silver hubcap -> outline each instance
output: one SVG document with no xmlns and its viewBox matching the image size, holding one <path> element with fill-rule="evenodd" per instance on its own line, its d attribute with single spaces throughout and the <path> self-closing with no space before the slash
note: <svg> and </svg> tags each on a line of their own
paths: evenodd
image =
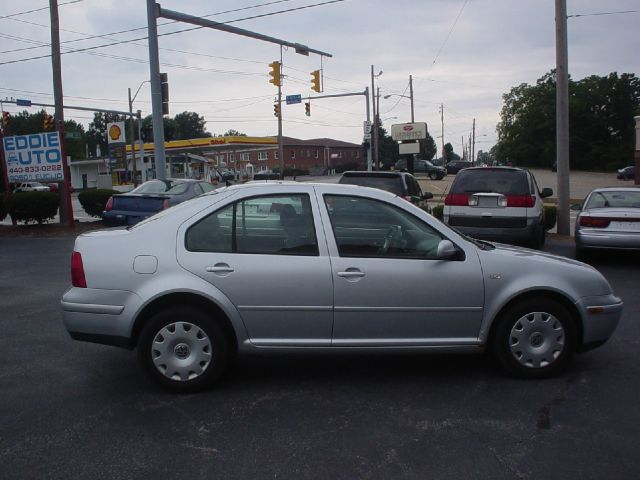
<svg viewBox="0 0 640 480">
<path fill-rule="evenodd" d="M 565 332 L 559 320 L 551 314 L 543 312 L 533 312 L 525 315 L 516 321 L 510 333 L 509 342 L 510 350 L 514 357 L 521 365 L 532 368 L 543 368 L 553 363 L 561 354 L 565 345 Z"/>
<path fill-rule="evenodd" d="M 164 327 L 156 334 L 151 346 L 151 351 L 153 362 L 158 370 L 167 378 L 178 381 L 186 381 L 194 379 L 203 374 L 210 364 L 212 357 L 212 343 L 204 331 L 196 325 L 186 322 L 175 322 Z"/>
</svg>

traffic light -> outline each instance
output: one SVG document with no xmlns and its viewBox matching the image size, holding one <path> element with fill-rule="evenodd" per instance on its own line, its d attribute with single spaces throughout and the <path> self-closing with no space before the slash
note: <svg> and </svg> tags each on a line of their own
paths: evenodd
<svg viewBox="0 0 640 480">
<path fill-rule="evenodd" d="M 9 112 L 3 111 L 2 114 L 2 128 L 3 130 L 7 128 L 9 120 L 9 116 L 10 116 Z"/>
<path fill-rule="evenodd" d="M 44 113 L 43 123 L 44 129 L 45 130 L 49 130 L 53 128 L 54 124 L 54 120 L 52 116 L 46 113 Z"/>
<path fill-rule="evenodd" d="M 311 89 L 316 92 L 321 92 L 320 79 L 320 70 L 316 70 L 312 72 L 311 73 Z"/>
<path fill-rule="evenodd" d="M 161 90 L 162 106 L 162 115 L 169 115 L 169 94 L 168 77 L 167 73 L 160 73 Z"/>
<path fill-rule="evenodd" d="M 305 105 L 305 115 L 307 116 L 311 116 L 311 106 L 310 102 L 306 102 Z"/>
<path fill-rule="evenodd" d="M 281 86 L 281 65 L 279 62 L 275 61 L 269 64 L 272 70 L 268 73 L 272 78 L 268 81 L 271 83 L 276 86 Z"/>
<path fill-rule="evenodd" d="M 274 116 L 279 117 L 280 117 L 281 113 L 280 109 L 280 105 L 281 104 L 277 103 L 275 104 L 274 105 Z"/>
</svg>

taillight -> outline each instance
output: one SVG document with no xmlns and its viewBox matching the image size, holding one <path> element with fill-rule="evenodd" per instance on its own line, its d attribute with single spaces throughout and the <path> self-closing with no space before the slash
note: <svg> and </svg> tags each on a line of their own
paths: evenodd
<svg viewBox="0 0 640 480">
<path fill-rule="evenodd" d="M 445 205 L 456 206 L 469 206 L 469 196 L 466 194 L 448 194 L 445 198 Z"/>
<path fill-rule="evenodd" d="M 507 201 L 507 207 L 523 207 L 530 208 L 534 206 L 536 199 L 534 195 L 506 195 Z"/>
<path fill-rule="evenodd" d="M 82 259 L 81 253 L 73 251 L 71 259 L 71 272 L 72 286 L 82 288 L 87 288 Z"/>
<path fill-rule="evenodd" d="M 105 211 L 111 211 L 113 207 L 113 197 L 110 197 L 105 206 Z"/>
<path fill-rule="evenodd" d="M 606 218 L 596 217 L 585 216 L 581 216 L 579 224 L 583 227 L 598 228 L 607 228 L 609 225 L 611 220 Z"/>
<path fill-rule="evenodd" d="M 163 203 L 162 209 L 165 210 L 163 209 L 168 209 L 170 206 L 168 198 L 167 200 L 166 198 L 163 202 Z"/>
</svg>

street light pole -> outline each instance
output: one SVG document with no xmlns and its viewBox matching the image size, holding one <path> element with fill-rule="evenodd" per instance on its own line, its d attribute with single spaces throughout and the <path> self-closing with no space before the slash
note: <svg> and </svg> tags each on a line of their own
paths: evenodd
<svg viewBox="0 0 640 480">
<path fill-rule="evenodd" d="M 135 152 L 134 126 L 133 115 L 133 102 L 131 94 L 131 88 L 128 88 L 128 97 L 130 117 L 129 118 L 129 126 L 131 149 L 131 171 L 133 179 L 134 187 L 137 187 L 136 157 Z"/>
<path fill-rule="evenodd" d="M 412 75 L 410 75 L 409 78 L 410 95 L 411 111 L 411 122 L 415 124 L 414 105 L 413 86 L 412 79 Z"/>
</svg>

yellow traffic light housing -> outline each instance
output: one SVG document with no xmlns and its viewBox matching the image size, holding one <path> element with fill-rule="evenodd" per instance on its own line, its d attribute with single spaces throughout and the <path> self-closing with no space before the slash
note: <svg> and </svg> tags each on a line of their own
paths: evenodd
<svg viewBox="0 0 640 480">
<path fill-rule="evenodd" d="M 311 106 L 310 101 L 305 103 L 305 115 L 307 116 L 311 116 Z"/>
<path fill-rule="evenodd" d="M 49 130 L 53 127 L 54 123 L 54 120 L 52 116 L 46 113 L 45 112 L 43 120 L 43 124 L 44 130 Z"/>
<path fill-rule="evenodd" d="M 9 117 L 10 116 L 9 112 L 3 111 L 2 114 L 2 129 L 6 129 L 8 125 Z"/>
<path fill-rule="evenodd" d="M 276 86 L 281 86 L 281 66 L 280 62 L 275 61 L 271 63 L 270 62 L 269 67 L 271 67 L 271 72 L 270 70 L 269 74 L 272 78 L 268 81 L 271 83 Z"/>
<path fill-rule="evenodd" d="M 316 70 L 312 72 L 311 73 L 311 89 L 316 92 L 321 92 L 320 77 L 320 70 Z"/>
</svg>

